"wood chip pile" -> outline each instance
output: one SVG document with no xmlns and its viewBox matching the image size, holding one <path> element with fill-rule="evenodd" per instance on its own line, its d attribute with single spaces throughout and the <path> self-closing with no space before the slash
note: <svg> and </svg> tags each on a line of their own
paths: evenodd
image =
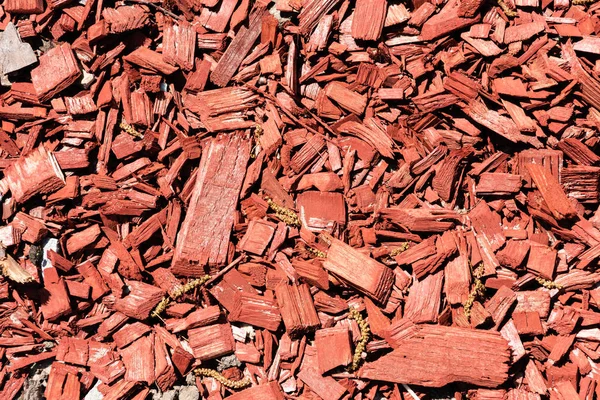
<svg viewBox="0 0 600 400">
<path fill-rule="evenodd" d="M 600 398 L 600 211 L 600 4 L 590 0 L 255 0 L 82 0 L 3 0 L 0 15 L 0 400 L 26 397 L 36 368 L 47 365 L 49 374 L 36 398 L 94 400 L 192 398 L 246 400 L 321 399 L 592 400 Z"/>
</svg>

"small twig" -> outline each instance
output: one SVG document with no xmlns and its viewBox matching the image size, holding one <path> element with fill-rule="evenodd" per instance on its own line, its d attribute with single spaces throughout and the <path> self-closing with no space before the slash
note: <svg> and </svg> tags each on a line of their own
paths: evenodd
<svg viewBox="0 0 600 400">
<path fill-rule="evenodd" d="M 420 400 L 420 399 L 417 395 L 408 385 L 403 383 L 402 385 L 404 388 L 411 396 L 414 400 Z"/>
<path fill-rule="evenodd" d="M 228 265 L 216 274 L 211 277 L 205 284 L 207 286 L 211 284 L 237 265 L 245 256 L 244 255 L 240 255 L 239 257 L 234 260 Z"/>
</svg>

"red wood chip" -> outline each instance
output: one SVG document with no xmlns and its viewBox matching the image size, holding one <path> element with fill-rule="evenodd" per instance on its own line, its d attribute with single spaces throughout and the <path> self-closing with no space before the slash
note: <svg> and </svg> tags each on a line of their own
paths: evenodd
<svg viewBox="0 0 600 400">
<path fill-rule="evenodd" d="M 595 400 L 600 392 L 597 376 L 600 311 L 600 78 L 600 9 L 594 1 L 484 0 L 395 1 L 289 0 L 120 1 L 6 0 L 0 5 L 0 306 L 0 399 L 99 399 L 194 398 L 248 400 L 321 399 Z"/>
</svg>

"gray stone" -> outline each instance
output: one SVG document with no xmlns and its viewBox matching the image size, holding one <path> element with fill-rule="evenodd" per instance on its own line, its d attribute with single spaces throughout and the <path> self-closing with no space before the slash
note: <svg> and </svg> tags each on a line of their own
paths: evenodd
<svg viewBox="0 0 600 400">
<path fill-rule="evenodd" d="M 173 389 L 169 390 L 165 392 L 160 392 L 159 390 L 152 388 L 151 390 L 150 388 L 151 399 L 154 400 L 176 400 L 177 398 L 177 390 Z"/>
<path fill-rule="evenodd" d="M 194 386 L 185 386 L 180 389 L 179 394 L 179 400 L 199 400 L 200 396 L 198 389 Z"/>
<path fill-rule="evenodd" d="M 221 357 L 220 359 L 217 359 L 217 370 L 220 372 L 228 368 L 235 367 L 240 367 L 241 363 L 234 354 L 229 355 Z"/>
<path fill-rule="evenodd" d="M 45 362 L 35 364 L 30 368 L 29 375 L 24 383 L 23 388 L 18 400 L 37 400 L 42 398 L 47 384 L 47 380 L 50 372 L 51 364 L 50 360 Z"/>
<path fill-rule="evenodd" d="M 5 30 L 0 35 L 0 74 L 5 78 L 9 74 L 20 70 L 37 62 L 37 57 L 30 44 L 22 41 L 15 26 L 12 22 L 7 25 Z"/>
<path fill-rule="evenodd" d="M 82 71 L 82 75 L 78 82 L 84 89 L 89 89 L 91 86 L 96 80 L 96 78 L 94 74 L 89 73 L 83 69 Z"/>
<path fill-rule="evenodd" d="M 98 389 L 98 385 L 99 387 L 102 382 L 98 380 L 93 387 L 89 390 L 87 394 L 85 395 L 84 400 L 101 400 L 105 397 L 104 396 Z"/>
</svg>

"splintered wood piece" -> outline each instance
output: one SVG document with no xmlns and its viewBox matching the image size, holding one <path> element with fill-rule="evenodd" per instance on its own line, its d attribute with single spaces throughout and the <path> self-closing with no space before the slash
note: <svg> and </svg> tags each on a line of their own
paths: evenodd
<svg viewBox="0 0 600 400">
<path fill-rule="evenodd" d="M 277 123 L 274 118 L 270 118 L 266 123 L 262 125 L 263 133 L 259 139 L 261 147 L 266 151 L 266 155 L 270 155 L 278 148 L 282 145 L 282 138 L 278 128 Z"/>
<path fill-rule="evenodd" d="M 158 53 L 146 47 L 139 47 L 128 55 L 124 57 L 125 60 L 144 68 L 167 75 L 171 74 L 178 70 L 178 68 L 164 61 L 162 56 Z"/>
<path fill-rule="evenodd" d="M 547 291 L 541 290 L 534 291 L 522 291 L 516 292 L 517 298 L 517 304 L 513 312 L 535 312 L 539 314 L 541 318 L 547 318 L 550 312 L 551 300 L 550 295 Z"/>
<path fill-rule="evenodd" d="M 518 127 L 520 131 L 525 132 L 535 132 L 537 128 L 535 121 L 528 116 L 526 114 L 524 110 L 516 104 L 510 102 L 502 98 L 502 103 L 508 112 L 511 117 Z M 497 80 L 494 82 L 498 82 Z"/>
<path fill-rule="evenodd" d="M 197 35 L 192 25 L 186 22 L 176 23 L 168 22 L 164 28 L 163 39 L 163 59 L 167 62 L 174 65 L 178 65 L 184 70 L 188 71 L 193 69 L 194 65 L 194 55 L 196 44 L 196 39 Z"/>
<path fill-rule="evenodd" d="M 564 336 L 558 336 L 550 353 L 548 356 L 548 363 L 551 365 L 558 363 L 561 359 L 567 355 L 573 344 L 575 339 L 575 335 L 568 335 Z"/>
<path fill-rule="evenodd" d="M 323 377 L 315 370 L 311 368 L 302 368 L 298 374 L 298 378 L 303 382 L 315 393 L 324 400 L 339 400 L 346 392 L 346 388 L 339 383 L 334 379 L 330 377 Z"/>
<path fill-rule="evenodd" d="M 489 311 L 494 321 L 496 329 L 499 328 L 502 324 L 508 312 L 516 301 L 517 299 L 515 292 L 503 285 L 490 300 L 485 304 L 485 308 Z"/>
<path fill-rule="evenodd" d="M 439 272 L 428 276 L 419 281 L 415 280 L 410 289 L 405 308 L 404 318 L 412 320 L 414 323 L 437 322 L 440 310 L 442 290 L 444 275 L 444 271 Z"/>
<path fill-rule="evenodd" d="M 44 146 L 41 146 L 24 157 L 19 158 L 16 162 L 10 165 L 4 172 L 4 177 L 0 182 L 0 190 L 4 195 L 9 190 L 16 203 L 22 203 L 36 195 L 52 193 L 65 186 L 65 178 L 54 156 Z"/>
<path fill-rule="evenodd" d="M 378 211 L 382 217 L 388 219 L 393 222 L 406 228 L 411 231 L 420 232 L 444 232 L 451 229 L 455 226 L 455 221 L 459 220 L 459 214 L 455 211 L 440 209 L 426 209 L 422 208 L 418 209 L 402 208 L 384 208 Z"/>
<path fill-rule="evenodd" d="M 365 109 L 367 102 L 366 98 L 359 94 L 349 89 L 343 84 L 339 82 L 331 82 L 326 86 L 324 91 L 325 95 L 348 111 L 357 115 L 362 115 Z"/>
<path fill-rule="evenodd" d="M 277 381 L 272 381 L 267 384 L 257 385 L 233 394 L 227 397 L 232 400 L 284 400 L 285 398 Z"/>
<path fill-rule="evenodd" d="M 151 328 L 141 322 L 135 322 L 131 324 L 128 324 L 112 335 L 118 348 L 123 348 L 133 342 L 147 333 L 151 331 Z"/>
<path fill-rule="evenodd" d="M 89 352 L 88 341 L 84 339 L 68 338 L 64 338 L 57 347 L 56 360 L 63 361 L 72 364 L 83 366 L 86 366 L 88 362 L 88 354 Z"/>
<path fill-rule="evenodd" d="M 436 7 L 431 3 L 425 2 L 417 6 L 415 4 L 415 10 L 411 15 L 408 23 L 413 26 L 418 27 L 422 26 L 434 13 L 436 11 Z"/>
<path fill-rule="evenodd" d="M 468 213 L 473 227 L 479 238 L 482 238 L 491 249 L 493 251 L 500 249 L 506 241 L 506 238 L 501 225 L 501 220 L 499 215 L 491 210 L 487 203 L 481 202 Z"/>
<path fill-rule="evenodd" d="M 562 180 L 562 184 L 568 196 L 573 198 L 582 203 L 598 203 L 600 197 L 599 193 L 600 187 L 600 167 L 584 166 L 573 166 L 564 168 L 561 175 Z"/>
<path fill-rule="evenodd" d="M 471 271 L 469 265 L 468 256 L 461 254 L 447 263 L 444 269 L 444 274 L 445 278 L 444 283 L 444 291 L 450 304 L 455 305 L 464 304 L 467 300 L 470 292 L 471 278 Z"/>
<path fill-rule="evenodd" d="M 463 161 L 466 158 L 473 152 L 472 148 L 467 147 L 462 149 L 452 150 L 444 159 L 440 164 L 432 181 L 432 187 L 438 194 L 443 201 L 450 201 L 454 194 L 461 170 L 459 166 Z"/>
<path fill-rule="evenodd" d="M 568 291 L 572 290 L 585 289 L 589 288 L 595 284 L 595 283 L 600 282 L 600 274 L 594 273 L 587 271 L 579 270 L 575 269 L 566 274 L 561 275 L 555 279 L 555 283 L 563 287 L 563 290 Z"/>
<path fill-rule="evenodd" d="M 299 212 L 299 216 L 303 226 L 314 232 L 332 229 L 336 226 L 346 226 L 346 204 L 342 194 L 333 192 L 306 191 L 298 195 L 296 200 Z"/>
<path fill-rule="evenodd" d="M 218 357 L 232 353 L 235 349 L 235 343 L 232 335 L 231 326 L 227 323 L 221 323 L 192 329 L 188 331 L 189 344 L 193 352 L 194 357 L 202 361 L 210 360 Z"/>
<path fill-rule="evenodd" d="M 541 372 L 536 364 L 533 360 L 529 360 L 525 369 L 525 375 L 529 387 L 533 392 L 544 395 L 546 394 L 548 389 L 544 378 Z"/>
<path fill-rule="evenodd" d="M 558 219 L 563 220 L 573 219 L 577 217 L 577 211 L 569 200 L 564 191 L 555 177 L 551 175 L 547 169 L 537 164 L 527 164 L 526 167 L 535 185 L 541 193 L 552 214 Z"/>
<path fill-rule="evenodd" d="M 382 357 L 376 361 L 366 363 L 359 372 L 361 378 L 431 387 L 441 387 L 453 382 L 461 382 L 479 386 L 495 388 L 507 381 L 510 356 L 508 344 L 498 332 L 432 325 L 422 325 L 414 336 L 402 340 L 402 344 L 391 353 Z"/>
<path fill-rule="evenodd" d="M 75 233 L 70 236 L 66 244 L 67 252 L 71 254 L 75 253 L 96 242 L 101 234 L 101 228 L 96 224 L 95 224 L 81 231 Z"/>
<path fill-rule="evenodd" d="M 115 309 L 132 318 L 143 320 L 149 317 L 151 312 L 164 296 L 165 292 L 159 288 L 142 282 L 130 280 L 124 280 L 129 289 L 129 293 L 121 299 L 118 299 L 115 304 Z"/>
<path fill-rule="evenodd" d="M 482 55 L 486 57 L 492 57 L 500 54 L 504 51 L 499 47 L 492 41 L 478 38 L 472 36 L 466 32 L 461 34 L 461 38 L 466 42 L 474 48 Z"/>
<path fill-rule="evenodd" d="M 544 31 L 545 27 L 545 23 L 541 22 L 531 22 L 512 26 L 506 28 L 504 35 L 504 43 L 508 44 L 519 41 L 523 41 L 529 39 L 540 32 Z"/>
<path fill-rule="evenodd" d="M 46 101 L 65 89 L 75 82 L 82 74 L 81 70 L 74 55 L 71 47 L 68 42 L 47 51 L 39 59 L 39 66 L 31 71 L 31 78 L 37 95 L 40 101 Z"/>
<path fill-rule="evenodd" d="M 256 294 L 258 293 L 248 282 L 242 274 L 235 269 L 232 269 L 224 275 L 220 282 L 209 289 L 210 293 L 214 296 L 221 305 L 231 313 L 235 307 L 238 292 L 250 294 Z"/>
<path fill-rule="evenodd" d="M 45 299 L 44 303 L 40 306 L 40 310 L 45 319 L 49 321 L 53 321 L 65 315 L 68 315 L 72 310 L 66 285 L 64 279 L 60 278 L 55 282 L 48 282 L 48 279 L 44 283 L 44 289 L 42 289 L 42 294 L 44 295 Z"/>
<path fill-rule="evenodd" d="M 481 173 L 478 183 L 475 190 L 478 195 L 508 195 L 520 192 L 522 184 L 522 179 L 520 175 L 500 173 Z"/>
<path fill-rule="evenodd" d="M 155 370 L 154 372 L 156 383 L 160 390 L 164 392 L 173 386 L 177 379 L 175 372 L 175 369 L 172 362 L 169 351 L 167 348 L 166 341 L 162 339 L 160 335 L 154 335 L 155 341 L 154 351 L 155 357 Z"/>
<path fill-rule="evenodd" d="M 410 319 L 400 318 L 392 323 L 385 332 L 384 337 L 385 339 L 392 348 L 398 348 L 402 344 L 404 340 L 414 336 L 419 330 L 419 325 L 414 324 Z"/>
<path fill-rule="evenodd" d="M 438 14 L 428 19 L 423 25 L 419 39 L 428 41 L 439 38 L 459 29 L 464 28 L 479 22 L 480 19 L 479 14 L 473 17 L 459 16 L 459 11 L 461 3 L 459 0 L 449 0 Z"/>
<path fill-rule="evenodd" d="M 292 264 L 297 274 L 307 283 L 316 287 L 324 290 L 328 290 L 329 286 L 329 276 L 326 270 L 322 267 L 321 262 L 315 260 L 311 261 L 307 261 L 293 260 Z"/>
<path fill-rule="evenodd" d="M 541 398 L 539 394 L 533 393 L 527 390 L 523 389 L 512 389 L 508 391 L 503 398 L 505 400 L 540 400 Z"/>
<path fill-rule="evenodd" d="M 177 237 L 177 242 L 172 264 L 173 273 L 186 276 L 201 276 L 205 274 L 205 266 L 213 267 L 225 264 L 230 241 L 230 235 L 233 224 L 234 212 L 244 177 L 246 165 L 249 158 L 250 148 L 250 143 L 239 135 L 227 135 L 212 139 L 203 153 L 200 162 L 199 173 L 196 178 L 193 192 L 188 205 L 188 211 Z"/>
<path fill-rule="evenodd" d="M 184 101 L 186 105 L 191 111 L 199 114 L 203 118 L 216 117 L 222 114 L 227 114 L 239 111 L 243 111 L 248 109 L 255 105 L 258 96 L 248 89 L 240 87 L 228 87 L 228 88 L 209 90 L 198 93 L 194 95 L 185 96 Z"/>
<path fill-rule="evenodd" d="M 321 51 L 325 49 L 327 42 L 328 37 L 331 31 L 334 19 L 333 15 L 328 15 L 321 18 L 317 26 L 314 31 L 310 36 L 307 46 L 307 51 Z"/>
<path fill-rule="evenodd" d="M 406 21 L 410 19 L 411 15 L 404 4 L 389 4 L 387 11 L 385 23 L 385 27 L 396 25 Z"/>
<path fill-rule="evenodd" d="M 248 344 L 236 342 L 236 347 L 235 354 L 238 359 L 243 362 L 247 362 L 253 364 L 259 364 L 262 356 L 260 352 L 252 344 Z"/>
<path fill-rule="evenodd" d="M 276 225 L 270 222 L 261 220 L 254 220 L 249 223 L 246 233 L 240 242 L 238 246 L 241 250 L 258 255 L 263 255 L 270 242 L 275 232 Z"/>
<path fill-rule="evenodd" d="M 322 18 L 341 2 L 339 0 L 310 0 L 302 5 L 302 9 L 298 17 L 300 22 L 299 25 L 300 33 L 304 35 L 309 35 L 314 29 Z"/>
<path fill-rule="evenodd" d="M 114 8 L 103 8 L 102 12 L 102 16 L 108 25 L 109 29 L 112 33 L 121 33 L 141 28 L 148 23 L 149 13 L 140 5 L 135 4 L 128 6 L 122 6 Z"/>
<path fill-rule="evenodd" d="M 532 242 L 530 247 L 528 260 L 526 269 L 541 277 L 548 280 L 554 280 L 556 268 L 557 251 L 547 246 Z"/>
<path fill-rule="evenodd" d="M 387 1 L 383 0 L 366 0 L 364 1 L 357 2 L 352 21 L 352 37 L 356 39 L 367 40 L 377 40 L 380 36 L 386 19 Z"/>
<path fill-rule="evenodd" d="M 463 110 L 472 120 L 484 126 L 512 142 L 520 142 L 532 144 L 538 148 L 541 144 L 535 137 L 527 136 L 520 133 L 519 129 L 513 120 L 502 115 L 495 111 L 491 110 L 482 102 L 478 100 L 474 100 L 465 108 Z"/>
<path fill-rule="evenodd" d="M 76 367 L 67 365 L 59 362 L 54 362 L 51 367 L 46 388 L 43 395 L 47 398 L 60 398 L 63 396 L 70 396 L 74 395 L 79 397 L 80 383 L 78 377 L 78 370 Z"/>
<path fill-rule="evenodd" d="M 242 26 L 238 31 L 234 39 L 227 48 L 225 52 L 212 72 L 210 78 L 215 85 L 222 87 L 226 86 L 235 74 L 246 56 L 250 51 L 255 42 L 260 35 L 261 31 L 263 18 L 267 13 L 266 8 L 257 8 L 250 16 L 248 28 Z"/>
<path fill-rule="evenodd" d="M 330 246 L 327 252 L 327 257 L 323 264 L 323 266 L 326 270 L 347 282 L 361 292 L 372 298 L 380 304 L 384 304 L 387 300 L 391 291 L 394 278 L 392 270 L 368 256 L 337 239 L 333 238 Z"/>
<path fill-rule="evenodd" d="M 73 97 L 65 97 L 64 99 L 67 110 L 70 114 L 77 115 L 81 115 L 90 113 L 98 110 L 91 94 L 87 93 L 83 93 Z"/>
<path fill-rule="evenodd" d="M 600 44 L 600 39 L 596 37 L 590 36 L 586 36 L 579 41 L 573 44 L 573 48 L 575 51 L 579 51 L 594 54 L 600 54 L 600 48 L 598 47 Z"/>
<path fill-rule="evenodd" d="M 92 291 L 91 294 L 92 300 L 97 300 L 109 292 L 109 288 L 104 281 L 101 275 L 96 268 L 91 262 L 87 261 L 77 266 L 77 271 L 84 277 L 84 282 L 90 286 Z"/>
<path fill-rule="evenodd" d="M 4 9 L 8 12 L 12 14 L 41 14 L 44 10 L 44 4 L 43 0 L 7 0 L 4 4 Z"/>
<path fill-rule="evenodd" d="M 221 315 L 220 310 L 218 306 L 211 306 L 206 308 L 196 310 L 183 319 L 170 319 L 165 321 L 165 327 L 171 332 L 175 333 L 191 329 L 197 327 L 211 324 L 217 322 Z"/>
<path fill-rule="evenodd" d="M 320 320 L 315 309 L 309 286 L 305 284 L 297 285 L 289 285 L 284 283 L 276 287 L 275 291 L 277 300 L 286 331 L 292 339 L 304 333 L 311 332 L 318 328 L 321 324 Z"/>
<path fill-rule="evenodd" d="M 237 293 L 235 297 L 229 316 L 231 321 L 237 321 L 264 328 L 273 331 L 277 330 L 281 322 L 281 316 L 280 311 L 275 300 L 270 299 L 266 297 L 247 293 Z"/>
<path fill-rule="evenodd" d="M 518 172 L 523 178 L 525 182 L 524 187 L 527 188 L 533 188 L 533 182 L 528 170 L 527 165 L 534 164 L 542 166 L 553 176 L 560 181 L 560 177 L 562 173 L 563 161 L 563 152 L 557 150 L 544 149 L 540 150 L 525 150 L 520 152 L 517 160 Z"/>
<path fill-rule="evenodd" d="M 320 134 L 316 134 L 307 141 L 298 152 L 296 152 L 290 161 L 290 168 L 293 172 L 297 174 L 299 173 L 310 164 L 325 147 L 326 144 L 324 136 Z"/>
<path fill-rule="evenodd" d="M 512 314 L 512 318 L 519 335 L 541 335 L 545 333 L 544 329 L 541 322 L 540 315 L 536 312 L 515 312 Z"/>
<path fill-rule="evenodd" d="M 347 327 L 336 327 L 318 330 L 315 335 L 315 344 L 317 353 L 319 372 L 323 374 L 337 367 L 347 365 L 352 362 L 352 353 L 350 332 Z"/>
<path fill-rule="evenodd" d="M 364 299 L 365 304 L 365 308 L 368 316 L 371 332 L 375 335 L 379 337 L 385 337 L 386 333 L 389 328 L 391 324 L 390 320 L 374 302 L 368 298 Z"/>
<path fill-rule="evenodd" d="M 31 272 L 23 268 L 10 254 L 6 253 L 6 249 L 0 248 L 0 271 L 2 275 L 14 282 L 19 283 L 28 283 L 34 281 L 34 277 Z"/>
<path fill-rule="evenodd" d="M 151 384 L 155 381 L 154 356 L 154 338 L 152 334 L 149 336 L 145 336 L 137 340 L 130 345 L 120 351 L 126 371 L 125 374 L 125 380 L 132 382 L 146 382 L 147 384 Z"/>
<path fill-rule="evenodd" d="M 383 157 L 393 158 L 394 156 L 393 150 L 394 144 L 393 140 L 390 138 L 382 125 L 378 123 L 372 118 L 368 117 L 362 122 L 355 116 L 350 116 L 336 125 L 336 131 L 344 133 L 348 133 L 365 141 L 375 148 Z"/>
<path fill-rule="evenodd" d="M 395 256 L 394 258 L 399 265 L 411 265 L 416 262 L 420 260 L 426 259 L 436 254 L 436 250 L 435 243 L 437 237 L 430 237 L 422 242 L 410 247 L 404 251 Z"/>
<path fill-rule="evenodd" d="M 582 165 L 591 166 L 596 165 L 600 163 L 600 157 L 591 150 L 584 144 L 579 140 L 575 138 L 566 138 L 558 142 L 559 149 L 563 151 L 565 155 L 571 159 L 576 163 Z"/>
</svg>

